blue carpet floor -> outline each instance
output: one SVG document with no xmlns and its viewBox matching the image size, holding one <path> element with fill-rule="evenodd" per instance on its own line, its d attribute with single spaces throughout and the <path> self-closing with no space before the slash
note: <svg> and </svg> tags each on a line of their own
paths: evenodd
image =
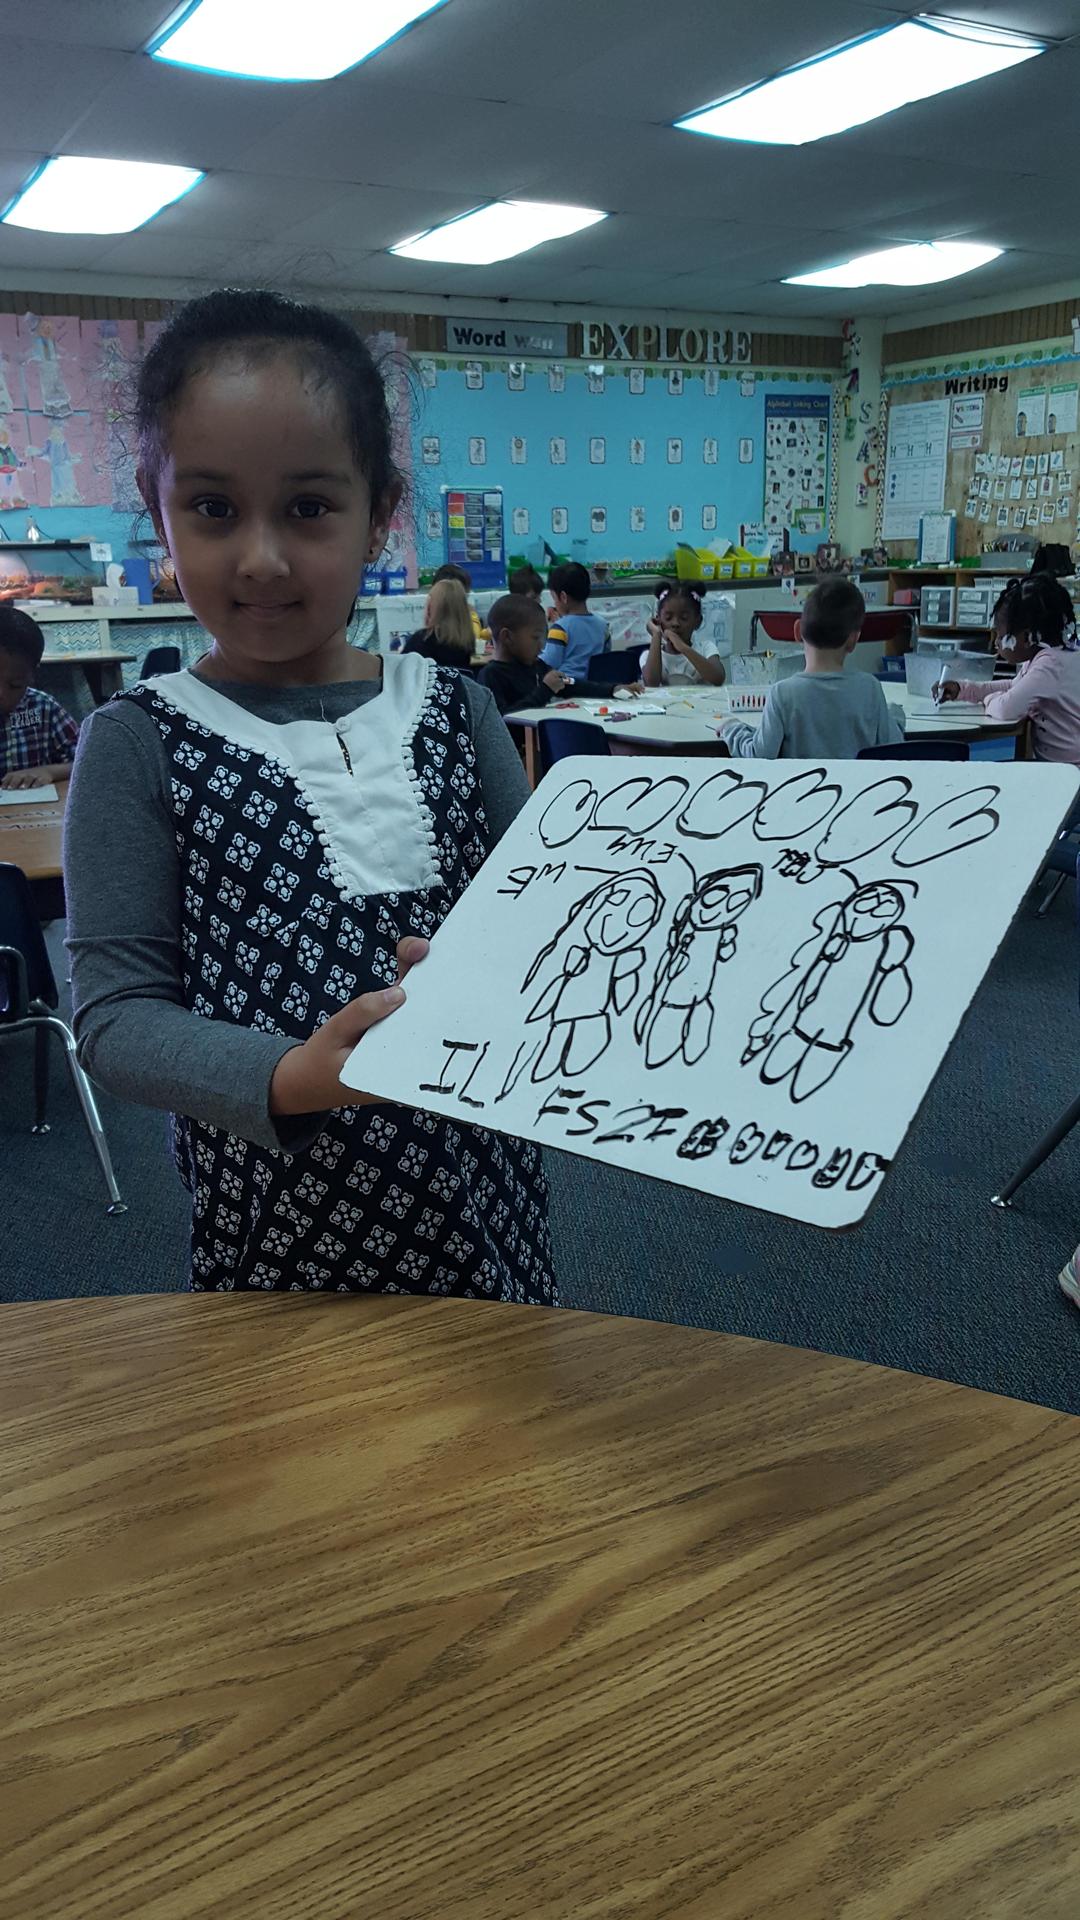
<svg viewBox="0 0 1080 1920">
<path fill-rule="evenodd" d="M 989 1195 L 1078 1091 L 1077 939 L 1068 889 L 1043 923 L 1026 908 L 1005 942 L 867 1222 L 848 1233 L 830 1235 L 562 1155 L 549 1155 L 556 1251 L 563 1301 L 570 1306 L 719 1329 L 811 1347 L 951 1379 L 1080 1413 L 1080 1315 L 1058 1295 L 1054 1277 L 1080 1235 L 1080 1128 L 1024 1189 L 1012 1213 L 991 1211 Z M 0 1044 L 0 1300 L 175 1289 L 184 1285 L 187 1202 L 166 1156 L 164 1117 L 101 1095 L 101 1105 L 128 1214 L 106 1218 L 103 1185 L 58 1053 L 54 1065 L 50 1136 L 30 1138 L 30 1044 L 14 1036 Z M 62 926 L 48 935 L 58 977 L 63 978 Z"/>
</svg>

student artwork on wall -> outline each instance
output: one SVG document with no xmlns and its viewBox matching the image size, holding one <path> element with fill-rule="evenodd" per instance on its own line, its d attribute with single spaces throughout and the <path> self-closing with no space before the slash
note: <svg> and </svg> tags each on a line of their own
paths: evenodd
<svg viewBox="0 0 1080 1920">
<path fill-rule="evenodd" d="M 668 391 L 671 396 L 681 396 L 684 391 L 684 371 L 678 367 L 669 369 L 667 379 Z"/>
<path fill-rule="evenodd" d="M 512 510 L 511 519 L 512 532 L 517 537 L 527 536 L 530 531 L 530 516 L 528 510 L 519 507 Z"/>
<path fill-rule="evenodd" d="M 438 466 L 441 460 L 441 442 L 437 436 L 424 436 L 421 441 L 421 456 L 423 465 Z"/>
<path fill-rule="evenodd" d="M 520 435 L 512 435 L 510 442 L 510 449 L 511 465 L 524 465 L 527 461 L 527 443 L 524 437 Z"/>
<path fill-rule="evenodd" d="M 479 436 L 473 436 L 469 438 L 468 451 L 468 458 L 471 465 L 479 466 L 486 464 L 487 454 L 486 438 Z"/>
<path fill-rule="evenodd" d="M 566 461 L 566 439 L 560 436 L 554 436 L 549 441 L 549 460 L 552 465 L 564 465 Z"/>
<path fill-rule="evenodd" d="M 702 530 L 708 532 L 716 531 L 717 525 L 717 507 L 712 504 L 704 504 L 701 511 L 701 522 Z"/>
<path fill-rule="evenodd" d="M 566 507 L 553 507 L 551 511 L 551 531 L 557 535 L 565 535 L 569 528 L 569 513 Z"/>
<path fill-rule="evenodd" d="M 523 391 L 525 386 L 525 367 L 523 362 L 510 362 L 507 371 L 507 386 L 509 391 L 514 392 Z"/>
<path fill-rule="evenodd" d="M 645 369 L 640 367 L 633 367 L 628 371 L 627 380 L 627 385 L 629 393 L 636 396 L 642 395 L 645 390 Z"/>
<path fill-rule="evenodd" d="M 647 518 L 645 505 L 631 505 L 629 516 L 630 532 L 642 533 L 646 531 Z"/>
<path fill-rule="evenodd" d="M 667 464 L 681 464 L 683 457 L 683 444 L 681 438 L 669 438 L 667 442 Z"/>
<path fill-rule="evenodd" d="M 604 438 L 599 436 L 592 436 L 589 441 L 589 456 L 590 464 L 601 465 L 606 462 L 606 442 Z"/>
<path fill-rule="evenodd" d="M 667 522 L 669 531 L 675 533 L 682 533 L 684 525 L 683 509 L 681 505 L 672 505 L 668 507 Z"/>
<path fill-rule="evenodd" d="M 606 379 L 604 366 L 590 366 L 587 372 L 587 392 L 593 396 L 602 396 L 605 391 Z"/>
<path fill-rule="evenodd" d="M 552 364 L 547 370 L 548 389 L 551 394 L 560 394 L 565 391 L 566 379 L 566 368 L 560 364 Z"/>
<path fill-rule="evenodd" d="M 601 506 L 594 506 L 590 511 L 590 531 L 597 535 L 607 533 L 607 513 L 605 508 Z"/>
<path fill-rule="evenodd" d="M 435 362 L 430 359 L 422 358 L 417 363 L 418 374 L 422 387 L 429 390 L 437 386 L 438 374 Z"/>
<path fill-rule="evenodd" d="M 644 440 L 638 437 L 631 437 L 629 444 L 629 457 L 631 465 L 641 465 L 645 463 L 646 455 L 646 444 Z"/>
<path fill-rule="evenodd" d="M 469 362 L 465 369 L 465 383 L 468 390 L 476 392 L 482 390 L 484 386 L 484 369 L 481 362 Z"/>
<path fill-rule="evenodd" d="M 1080 786 L 1073 767 L 926 763 L 903 773 L 869 763 L 754 763 L 744 771 L 707 762 L 564 760 L 549 774 L 434 937 L 429 958 L 409 975 L 406 1005 L 360 1041 L 341 1077 L 355 1088 L 830 1229 L 856 1224 L 872 1204 L 979 983 Z M 478 951 L 504 990 L 479 997 L 447 990 L 473 972 Z"/>
</svg>

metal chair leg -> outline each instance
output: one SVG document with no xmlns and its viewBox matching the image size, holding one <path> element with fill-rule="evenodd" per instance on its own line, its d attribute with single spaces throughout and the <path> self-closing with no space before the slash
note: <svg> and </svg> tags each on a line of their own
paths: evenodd
<svg viewBox="0 0 1080 1920">
<path fill-rule="evenodd" d="M 46 1135 L 51 1131 L 46 1119 L 49 1070 L 48 1030 L 42 1025 L 37 1024 L 34 1037 L 34 1086 L 35 1120 L 30 1132 L 36 1136 Z"/>
<path fill-rule="evenodd" d="M 1032 1173 L 1038 1169 L 1080 1121 L 1080 1096 L 1062 1114 L 1051 1130 L 1046 1134 L 1014 1175 L 991 1200 L 991 1206 L 1004 1209 L 1011 1205 L 1013 1195 Z"/>
<path fill-rule="evenodd" d="M 63 1041 L 67 1063 L 109 1194 L 109 1203 L 105 1211 L 111 1216 L 126 1213 L 127 1207 L 121 1198 L 116 1182 L 108 1146 L 91 1084 L 78 1062 L 74 1035 L 64 1022 L 53 1014 L 39 1023 L 40 1027 L 58 1032 Z"/>
<path fill-rule="evenodd" d="M 1036 912 L 1036 917 L 1041 918 L 1046 915 L 1068 877 L 1065 873 L 1054 874 Z"/>
</svg>

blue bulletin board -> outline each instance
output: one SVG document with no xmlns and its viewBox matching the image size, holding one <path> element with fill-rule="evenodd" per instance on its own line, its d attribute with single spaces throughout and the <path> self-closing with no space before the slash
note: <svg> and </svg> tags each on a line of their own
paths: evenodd
<svg viewBox="0 0 1080 1920">
<path fill-rule="evenodd" d="M 765 502 L 767 396 L 792 397 L 828 430 L 832 385 L 825 376 L 745 374 L 729 369 L 606 368 L 491 362 L 419 360 L 421 391 L 413 433 L 413 479 L 420 567 L 434 567 L 444 559 L 444 488 L 502 488 L 505 500 L 505 539 L 508 553 L 535 554 L 542 539 L 563 553 L 583 541 L 588 559 L 640 563 L 667 558 L 678 541 L 707 546 L 719 538 L 737 542 L 741 524 L 762 521 Z M 813 551 L 822 535 L 810 530 L 792 530 L 791 546 Z"/>
</svg>

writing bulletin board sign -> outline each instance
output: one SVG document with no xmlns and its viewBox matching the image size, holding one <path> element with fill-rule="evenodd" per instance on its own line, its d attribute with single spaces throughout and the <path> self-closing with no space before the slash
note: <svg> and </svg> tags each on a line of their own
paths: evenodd
<svg viewBox="0 0 1080 1920">
<path fill-rule="evenodd" d="M 576 759 L 557 763 L 435 935 L 429 957 L 409 974 L 406 1005 L 363 1037 L 341 1076 L 352 1087 L 826 1228 L 854 1225 L 871 1205 L 980 982 L 1080 785 L 1076 768 L 1018 763 L 987 769 L 963 763 L 917 763 L 905 772 L 876 763 L 748 763 L 746 770 L 704 761 Z M 481 954 L 492 991 L 462 995 L 456 984 L 475 975 Z"/>
<path fill-rule="evenodd" d="M 497 588 L 505 584 L 506 574 L 502 491 L 497 488 L 448 488 L 443 495 L 444 556 L 447 562 L 460 566 L 470 573 L 473 589 Z"/>
</svg>

